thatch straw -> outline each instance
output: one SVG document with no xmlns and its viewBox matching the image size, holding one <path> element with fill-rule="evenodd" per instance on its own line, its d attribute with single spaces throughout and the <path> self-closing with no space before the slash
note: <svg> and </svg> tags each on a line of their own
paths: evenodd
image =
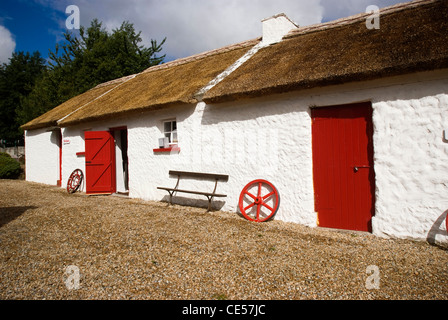
<svg viewBox="0 0 448 320">
<path fill-rule="evenodd" d="M 193 95 L 240 58 L 253 46 L 257 43 L 258 39 L 193 56 L 178 60 L 162 65 L 147 69 L 136 77 L 120 85 L 111 92 L 96 100 L 59 122 L 61 126 L 73 125 L 81 122 L 90 121 L 112 117 L 126 113 L 151 110 L 167 106 L 183 103 L 193 103 L 198 102 Z"/>
<path fill-rule="evenodd" d="M 419 1 L 397 6 L 380 11 L 380 30 L 366 28 L 366 14 L 350 19 L 329 23 L 324 26 L 295 30 L 281 42 L 261 50 L 248 61 L 223 81 L 204 95 L 204 102 L 214 103 L 238 99 L 344 83 L 367 80 L 416 72 L 448 68 L 448 1 L 443 0 Z"/>
<path fill-rule="evenodd" d="M 67 101 L 55 108 L 38 117 L 27 123 L 21 126 L 22 129 L 29 130 L 57 126 L 57 121 L 68 115 L 83 106 L 97 98 L 105 94 L 112 89 L 118 85 L 122 82 L 119 78 L 116 80 L 100 85 L 90 90 Z"/>
</svg>

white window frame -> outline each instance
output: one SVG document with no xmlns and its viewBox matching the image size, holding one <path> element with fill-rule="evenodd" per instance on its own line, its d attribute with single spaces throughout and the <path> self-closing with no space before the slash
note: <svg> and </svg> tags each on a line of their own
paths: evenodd
<svg viewBox="0 0 448 320">
<path fill-rule="evenodd" d="M 163 131 L 164 137 L 168 137 L 169 139 L 169 143 L 172 144 L 177 144 L 178 142 L 177 123 L 176 119 L 170 119 L 168 120 L 164 120 L 163 123 Z M 169 124 L 169 128 L 167 128 L 167 124 Z"/>
</svg>

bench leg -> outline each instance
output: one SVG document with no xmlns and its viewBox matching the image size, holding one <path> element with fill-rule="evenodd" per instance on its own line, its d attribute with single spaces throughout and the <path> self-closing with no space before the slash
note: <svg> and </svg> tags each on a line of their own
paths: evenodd
<svg viewBox="0 0 448 320">
<path fill-rule="evenodd" d="M 170 198 L 170 202 L 169 202 L 171 206 L 172 204 L 172 199 L 174 192 L 169 192 Z"/>
<path fill-rule="evenodd" d="M 210 212 L 211 210 L 211 202 L 213 198 L 212 196 L 207 196 L 208 200 L 208 208 L 207 212 Z"/>
</svg>

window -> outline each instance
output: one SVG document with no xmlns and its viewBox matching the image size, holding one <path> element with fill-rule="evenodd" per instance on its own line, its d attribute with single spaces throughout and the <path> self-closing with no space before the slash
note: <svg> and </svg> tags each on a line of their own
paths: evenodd
<svg viewBox="0 0 448 320">
<path fill-rule="evenodd" d="M 168 138 L 169 139 L 169 143 L 178 143 L 177 129 L 177 125 L 176 120 L 171 120 L 167 121 L 164 121 L 164 136 Z"/>
</svg>

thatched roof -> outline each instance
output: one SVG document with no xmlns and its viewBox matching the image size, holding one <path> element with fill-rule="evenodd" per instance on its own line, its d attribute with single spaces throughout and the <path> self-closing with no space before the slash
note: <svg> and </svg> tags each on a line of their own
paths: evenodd
<svg viewBox="0 0 448 320">
<path fill-rule="evenodd" d="M 196 103 L 195 94 L 202 88 L 241 57 L 260 40 L 256 39 L 238 44 L 170 62 L 150 68 L 139 74 L 134 78 L 120 85 L 109 93 L 81 108 L 64 119 L 58 122 L 60 126 L 68 126 L 83 122 L 114 117 L 125 113 L 146 111 L 182 103 Z"/>
<path fill-rule="evenodd" d="M 133 76 L 128 76 L 102 84 L 84 93 L 72 98 L 55 108 L 21 126 L 22 129 L 27 130 L 51 127 L 58 125 L 57 121 L 74 112 L 79 108 L 85 106 L 101 96 L 106 94 L 125 81 L 126 81 Z"/>
<path fill-rule="evenodd" d="M 437 69 L 448 68 L 448 0 L 420 0 L 404 4 L 397 5 L 381 10 L 379 30 L 366 28 L 366 18 L 371 14 L 362 14 L 332 22 L 295 30 L 286 36 L 282 42 L 260 50 L 247 62 L 204 95 L 204 102 L 214 103 L 244 98 L 311 88 L 379 78 Z"/>
<path fill-rule="evenodd" d="M 26 130 L 57 126 L 65 126 L 72 125 L 82 122 L 96 120 L 131 112 L 150 110 L 180 103 L 196 103 L 195 95 L 198 91 L 245 54 L 249 49 L 258 43 L 261 39 L 255 39 L 173 61 L 146 69 L 142 73 L 114 80 L 101 84 L 86 92 L 67 101 L 37 118 L 20 127 Z"/>
<path fill-rule="evenodd" d="M 380 13 L 380 29 L 367 29 L 366 20 L 370 14 L 362 14 L 326 23 L 293 30 L 279 43 L 263 48 L 204 95 L 203 100 L 208 103 L 214 103 L 250 97 L 373 79 L 429 70 L 448 68 L 448 0 L 418 0 L 382 9 Z M 21 127 L 31 129 L 55 126 L 65 126 L 117 116 L 127 113 L 153 110 L 171 105 L 199 102 L 197 93 L 259 42 L 261 38 L 252 40 L 152 67 L 137 75 L 108 82 L 70 100 Z"/>
</svg>

